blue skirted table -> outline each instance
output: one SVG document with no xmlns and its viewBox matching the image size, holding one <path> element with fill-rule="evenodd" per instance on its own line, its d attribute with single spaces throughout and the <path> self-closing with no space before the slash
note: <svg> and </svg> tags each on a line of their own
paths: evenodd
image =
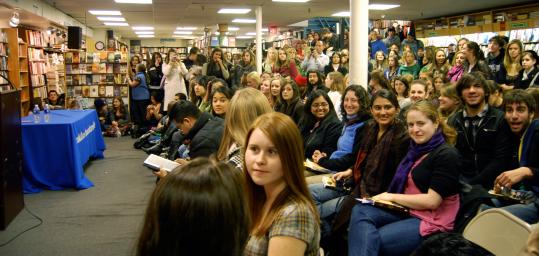
<svg viewBox="0 0 539 256">
<path fill-rule="evenodd" d="M 50 122 L 44 122 L 42 113 L 39 123 L 35 123 L 32 115 L 22 118 L 23 166 L 24 170 L 23 187 L 25 193 L 39 193 L 42 189 L 57 190 L 73 188 L 79 190 L 92 187 L 93 183 L 85 176 L 83 166 L 90 158 L 104 158 L 103 152 L 106 148 L 97 114 L 95 110 L 55 110 L 51 111 Z"/>
</svg>

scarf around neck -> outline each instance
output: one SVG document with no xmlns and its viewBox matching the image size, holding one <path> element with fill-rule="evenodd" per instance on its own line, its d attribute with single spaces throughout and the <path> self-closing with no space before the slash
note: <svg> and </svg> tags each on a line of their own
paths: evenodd
<svg viewBox="0 0 539 256">
<path fill-rule="evenodd" d="M 442 132 L 438 130 L 427 143 L 421 144 L 416 144 L 412 139 L 410 142 L 410 146 L 406 155 L 397 168 L 395 175 L 392 180 L 388 188 L 388 192 L 393 193 L 403 193 L 404 189 L 407 179 L 407 177 L 415 162 L 424 155 L 432 151 L 445 142 Z"/>
</svg>

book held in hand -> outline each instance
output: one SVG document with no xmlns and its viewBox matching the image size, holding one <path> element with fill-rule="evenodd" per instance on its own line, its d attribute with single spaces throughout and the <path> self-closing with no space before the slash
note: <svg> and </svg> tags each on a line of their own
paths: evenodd
<svg viewBox="0 0 539 256">
<path fill-rule="evenodd" d="M 172 171 L 173 170 L 177 167 L 181 165 L 180 164 L 174 161 L 169 160 L 165 158 L 152 154 L 150 154 L 146 159 L 143 164 L 145 166 L 155 171 L 159 171 L 161 167 L 162 168 L 168 172 Z"/>
<path fill-rule="evenodd" d="M 344 192 L 348 193 L 350 192 L 352 188 L 351 188 L 350 184 L 347 183 L 345 179 L 336 180 L 332 177 L 322 177 L 322 183 L 324 184 L 324 188 L 326 188 L 340 192 Z"/>
<path fill-rule="evenodd" d="M 495 198 L 499 200 L 514 204 L 528 204 L 532 202 L 536 199 L 534 193 L 529 191 L 523 191 L 511 189 L 510 190 L 504 193 L 504 191 L 500 191 L 499 193 L 493 190 L 489 190 L 488 193 Z"/>
<path fill-rule="evenodd" d="M 399 212 L 404 213 L 409 213 L 409 208 L 405 207 L 401 205 L 390 201 L 373 199 L 374 198 L 356 198 L 357 201 L 363 204 L 368 204 L 382 208 Z"/>
<path fill-rule="evenodd" d="M 312 161 L 308 159 L 307 158 L 305 162 L 304 160 L 304 165 L 308 170 L 319 173 L 327 173 L 325 174 L 333 173 L 332 171 L 323 167 Z"/>
</svg>

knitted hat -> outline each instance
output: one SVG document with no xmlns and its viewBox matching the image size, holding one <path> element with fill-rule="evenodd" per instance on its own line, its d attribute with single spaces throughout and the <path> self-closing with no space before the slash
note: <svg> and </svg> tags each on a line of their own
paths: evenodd
<svg viewBox="0 0 539 256">
<path fill-rule="evenodd" d="M 96 110 L 100 110 L 105 104 L 106 106 L 106 104 L 102 99 L 98 98 L 94 100 L 94 105 Z"/>
</svg>

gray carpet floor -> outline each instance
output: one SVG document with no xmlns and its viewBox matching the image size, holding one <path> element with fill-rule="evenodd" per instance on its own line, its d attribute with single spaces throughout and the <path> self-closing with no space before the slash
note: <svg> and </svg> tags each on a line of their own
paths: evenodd
<svg viewBox="0 0 539 256">
<path fill-rule="evenodd" d="M 134 140 L 129 137 L 120 138 L 106 138 L 107 148 L 104 159 L 90 161 L 85 167 L 86 176 L 94 183 L 94 187 L 85 190 L 43 191 L 37 194 L 24 195 L 26 207 L 32 212 L 44 220 L 42 225 L 23 234 L 15 240 L 0 248 L 0 256 L 17 255 L 133 255 L 135 242 L 139 232 L 148 199 L 155 185 L 155 179 L 150 170 L 141 165 L 146 156 L 145 153 L 132 147 Z M 0 244 L 3 244 L 24 230 L 40 222 L 24 209 L 4 231 L 0 231 Z"/>
</svg>

